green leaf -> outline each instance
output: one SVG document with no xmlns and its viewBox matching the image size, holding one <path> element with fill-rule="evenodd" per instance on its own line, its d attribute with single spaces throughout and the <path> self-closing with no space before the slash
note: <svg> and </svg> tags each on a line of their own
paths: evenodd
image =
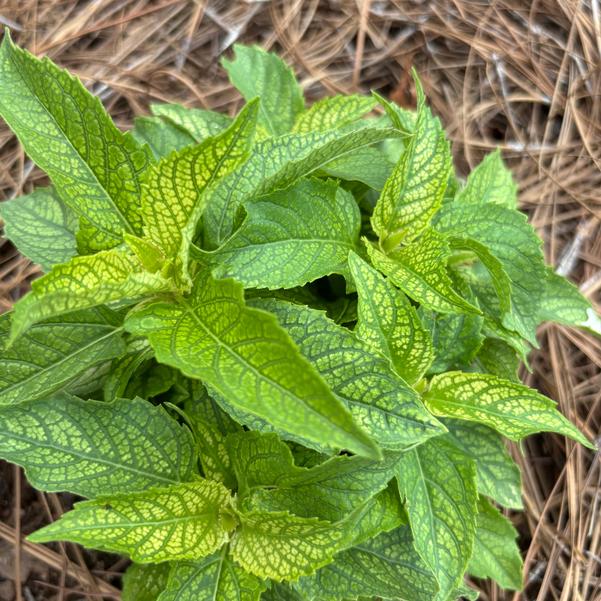
<svg viewBox="0 0 601 601">
<path fill-rule="evenodd" d="M 358 322 L 354 332 L 358 338 L 370 344 L 374 349 L 390 358 L 397 373 L 409 383 L 417 382 L 423 375 L 431 364 L 434 354 L 430 334 L 423 326 L 414 308 L 403 293 L 395 288 L 373 268 L 354 253 L 349 254 L 349 264 L 359 297 L 358 314 Z"/>
<path fill-rule="evenodd" d="M 339 95 L 318 100 L 309 109 L 298 116 L 293 129 L 294 133 L 305 133 L 315 131 L 325 131 L 330 129 L 341 128 L 358 120 L 373 109 L 376 104 L 375 98 L 358 95 Z"/>
<path fill-rule="evenodd" d="M 163 563 L 159 564 L 131 564 L 127 569 L 123 576 L 123 589 L 121 599 L 123 601 L 158 601 L 159 596 L 166 587 L 170 569 L 170 563 Z"/>
<path fill-rule="evenodd" d="M 360 225 L 360 213 L 353 196 L 333 182 L 324 182 L 315 179 L 301 181 L 292 188 L 253 200 L 246 205 L 248 216 L 241 228 L 218 250 L 205 256 L 215 267 L 213 274 L 219 278 L 234 278 L 246 286 L 272 289 L 296 287 L 333 273 L 347 274 L 347 254 L 358 244 Z"/>
<path fill-rule="evenodd" d="M 441 588 L 435 598 L 438 601 L 446 600 L 460 583 L 472 553 L 474 537 L 477 494 L 476 489 L 476 471 L 474 463 L 440 437 L 432 439 L 410 451 L 403 454 L 398 465 L 397 479 L 401 496 L 406 498 L 406 506 L 416 549 L 422 559 L 432 570 Z"/>
<path fill-rule="evenodd" d="M 147 144 L 150 148 L 155 158 L 160 159 L 166 157 L 175 150 L 180 150 L 196 143 L 196 139 L 184 130 L 168 120 L 157 117 L 136 117 L 132 133 L 133 137 L 141 144 Z"/>
<path fill-rule="evenodd" d="M 231 62 L 225 58 L 220 62 L 228 74 L 231 82 L 247 101 L 260 96 L 260 105 L 259 122 L 273 137 L 290 132 L 297 117 L 304 110 L 304 99 L 302 91 L 296 80 L 294 73 L 277 55 L 267 52 L 257 46 L 250 47 L 239 45 L 234 45 L 235 57 Z"/>
<path fill-rule="evenodd" d="M 492 374 L 508 380 L 519 382 L 518 372 L 520 360 L 514 348 L 502 340 L 487 337 L 484 341 L 475 358 L 473 371 Z"/>
<path fill-rule="evenodd" d="M 309 601 L 290 586 L 284 583 L 271 583 L 271 587 L 261 595 L 261 601 Z"/>
<path fill-rule="evenodd" d="M 518 533 L 509 520 L 485 499 L 480 499 L 478 506 L 477 525 L 473 556 L 469 564 L 468 571 L 473 575 L 479 578 L 490 578 L 498 582 L 502 588 L 516 590 L 523 590 L 523 564 L 519 549 L 516 543 Z"/>
<path fill-rule="evenodd" d="M 444 438 L 476 463 L 478 492 L 491 498 L 501 505 L 516 509 L 522 509 L 523 505 L 521 497 L 521 475 L 518 467 L 509 454 L 501 436 L 491 428 L 480 424 L 470 423 L 455 419 L 446 419 L 442 420 L 449 431 Z"/>
<path fill-rule="evenodd" d="M 381 246 L 389 251 L 395 248 L 401 241 L 414 239 L 428 226 L 433 215 L 440 208 L 452 166 L 450 147 L 439 119 L 434 117 L 425 103 L 425 98 L 419 81 L 416 79 L 418 102 L 417 118 L 410 141 L 388 179 L 376 204 L 371 220 L 374 231 L 379 237 Z"/>
<path fill-rule="evenodd" d="M 157 601 L 258 601 L 266 587 L 262 580 L 253 575 L 246 572 L 230 559 L 227 552 L 228 548 L 224 546 L 222 550 L 198 562 L 183 561 L 175 563 L 171 570 L 168 585 Z"/>
<path fill-rule="evenodd" d="M 78 225 L 77 217 L 58 197 L 52 188 L 39 188 L 30 194 L 0 203 L 0 215 L 4 222 L 4 236 L 13 242 L 22 254 L 41 266 L 44 271 L 48 271 L 54 264 L 64 263 L 77 254 L 75 235 Z"/>
<path fill-rule="evenodd" d="M 428 229 L 417 241 L 386 255 L 370 244 L 367 244 L 368 253 L 375 267 L 388 276 L 390 280 L 410 297 L 425 307 L 443 313 L 468 313 L 481 314 L 480 310 L 462 298 L 454 289 L 446 267 L 447 261 L 450 255 L 450 248 L 445 238 L 433 230 Z"/>
<path fill-rule="evenodd" d="M 389 360 L 373 351 L 372 347 L 347 329 L 332 322 L 321 312 L 302 306 L 275 300 L 257 300 L 252 305 L 275 314 L 279 322 L 290 335 L 306 359 L 311 362 L 337 397 L 348 407 L 356 423 L 384 448 L 395 450 L 406 448 L 444 431 L 439 424 L 423 407 L 418 396 L 392 369 Z"/>
<path fill-rule="evenodd" d="M 288 335 L 278 324 L 274 316 L 245 306 L 241 286 L 231 280 L 214 281 L 206 272 L 200 272 L 191 296 L 176 303 L 156 302 L 142 307 L 129 314 L 125 326 L 131 332 L 148 337 L 159 361 L 178 368 L 187 376 L 200 379 L 234 406 L 270 422 L 275 427 L 291 433 L 301 434 L 316 442 L 325 443 L 329 446 L 346 448 L 370 456 L 378 456 L 377 446 L 353 421 L 350 414 L 331 392 L 319 375 L 301 355 Z M 220 309 L 215 311 L 217 302 Z"/>
<path fill-rule="evenodd" d="M 458 192 L 455 198 L 456 202 L 471 204 L 481 204 L 492 203 L 501 205 L 509 209 L 517 209 L 517 186 L 513 180 L 511 172 L 506 167 L 501 157 L 501 151 L 497 149 L 485 157 L 482 161 L 469 175 L 465 187 Z"/>
<path fill-rule="evenodd" d="M 135 562 L 148 563 L 189 559 L 200 559 L 214 552 L 226 542 L 235 519 L 232 514 L 230 493 L 219 483 L 200 479 L 194 482 L 175 485 L 170 487 L 76 503 L 74 510 L 66 513 L 57 521 L 30 535 L 28 539 L 33 542 L 48 542 L 58 540 L 67 540 L 107 551 L 128 554 Z"/>
<path fill-rule="evenodd" d="M 111 249 L 94 255 L 77 257 L 64 264 L 56 265 L 49 273 L 33 282 L 31 292 L 15 304 L 11 333 L 11 343 L 31 326 L 44 320 L 77 310 L 89 308 L 116 301 L 135 300 L 143 296 L 171 289 L 172 284 L 159 274 L 145 272 L 137 259 L 121 250 Z"/>
<path fill-rule="evenodd" d="M 240 524 L 232 539 L 231 546 L 232 557 L 247 571 L 262 578 L 269 578 L 278 582 L 283 580 L 294 581 L 303 575 L 307 575 L 330 562 L 343 537 L 344 533 L 342 529 L 328 522 L 312 518 L 300 518 L 285 512 L 255 512 L 239 514 Z"/>
<path fill-rule="evenodd" d="M 226 115 L 212 111 L 192 108 L 188 108 L 178 104 L 151 104 L 150 108 L 153 115 L 158 116 L 171 123 L 177 126 L 186 132 L 198 143 L 202 142 L 205 138 L 215 136 L 219 134 L 224 130 L 231 125 L 232 119 Z"/>
<path fill-rule="evenodd" d="M 0 113 L 21 141 L 27 153 L 37 165 L 49 175 L 60 197 L 104 236 L 103 247 L 109 248 L 118 244 L 124 231 L 134 234 L 140 232 L 142 224 L 138 209 L 140 193 L 139 176 L 146 169 L 148 160 L 146 152 L 129 136 L 124 135 L 115 127 L 97 98 L 93 97 L 78 80 L 56 66 L 48 59 L 39 60 L 27 52 L 14 46 L 6 31 L 0 50 Z"/>
<path fill-rule="evenodd" d="M 0 433 L 0 456 L 25 468 L 29 481 L 39 489 L 52 492 L 67 491 L 87 497 L 94 497 L 143 490 L 153 486 L 163 486 L 189 480 L 194 472 L 196 457 L 192 437 L 187 429 L 183 428 L 160 407 L 139 399 L 130 400 L 120 399 L 112 402 L 86 401 L 62 393 L 56 396 L 22 404 L 2 410 L 2 429 Z"/>
<path fill-rule="evenodd" d="M 429 409 L 437 415 L 478 422 L 492 427 L 511 440 L 517 440 L 534 433 L 544 431 L 555 432 L 572 438 L 590 448 L 595 448 L 578 429 L 557 410 L 555 402 L 526 386 L 488 374 L 456 372 L 450 372 L 433 377 L 424 399 Z"/>
<path fill-rule="evenodd" d="M 36 325 L 10 347 L 2 349 L 0 356 L 0 407 L 47 396 L 67 386 L 88 369 L 119 356 L 125 351 L 119 319 L 114 313 L 105 308 L 71 313 Z M 0 339 L 7 343 L 10 327 L 10 314 L 5 314 L 0 317 Z"/>
<path fill-rule="evenodd" d="M 303 134 L 291 134 L 272 139 L 267 139 L 255 145 L 247 162 L 234 172 L 217 183 L 208 196 L 207 207 L 204 217 L 205 238 L 210 248 L 219 247 L 235 230 L 237 212 L 241 204 L 260 196 L 289 187 L 298 180 L 355 151 L 386 139 L 400 136 L 400 131 L 393 129 L 367 125 L 355 131 L 333 130 Z"/>
<path fill-rule="evenodd" d="M 132 398 L 127 393 L 128 386 L 134 375 L 141 367 L 145 363 L 151 359 L 153 355 L 152 350 L 146 340 L 137 338 L 129 341 L 126 350 L 126 354 L 122 354 L 111 366 L 111 372 L 103 387 L 103 397 L 105 401 L 110 401 L 116 398 Z"/>
</svg>

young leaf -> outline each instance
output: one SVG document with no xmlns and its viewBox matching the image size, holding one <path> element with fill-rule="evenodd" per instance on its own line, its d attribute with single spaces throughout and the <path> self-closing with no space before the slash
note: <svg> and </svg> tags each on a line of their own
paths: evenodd
<svg viewBox="0 0 601 601">
<path fill-rule="evenodd" d="M 111 372 L 103 386 L 103 397 L 105 401 L 111 401 L 117 398 L 132 398 L 127 394 L 127 390 L 134 375 L 141 367 L 145 363 L 151 359 L 153 355 L 152 350 L 146 340 L 138 338 L 129 341 L 126 350 L 126 354 L 122 354 L 113 364 L 111 368 Z"/>
<path fill-rule="evenodd" d="M 572 438 L 590 448 L 595 448 L 578 429 L 557 410 L 555 402 L 527 386 L 500 378 L 490 374 L 455 372 L 448 372 L 433 378 L 424 399 L 429 409 L 437 415 L 478 422 L 492 427 L 511 440 L 517 440 L 534 433 L 544 431 L 555 432 Z"/>
<path fill-rule="evenodd" d="M 151 150 L 155 158 L 161 159 L 167 156 L 173 152 L 195 144 L 196 140 L 184 130 L 173 123 L 159 117 L 136 117 L 132 133 L 133 137 L 141 144 L 147 144 Z"/>
<path fill-rule="evenodd" d="M 285 512 L 254 512 L 239 514 L 240 524 L 231 541 L 231 555 L 245 570 L 262 578 L 268 578 L 279 582 L 283 580 L 294 581 L 303 575 L 307 575 L 330 562 L 343 537 L 343 530 L 335 525 L 318 519 L 297 517 Z"/>
<path fill-rule="evenodd" d="M 259 122 L 271 136 L 278 136 L 287 133 L 292 129 L 297 117 L 304 110 L 304 99 L 302 91 L 296 80 L 294 73 L 277 55 L 267 52 L 257 46 L 250 47 L 234 45 L 235 57 L 232 61 L 222 59 L 221 64 L 227 72 L 231 82 L 240 92 L 245 99 L 249 101 L 256 97 L 260 97 L 260 105 Z"/>
<path fill-rule="evenodd" d="M 447 272 L 447 261 L 450 255 L 450 248 L 445 238 L 429 228 L 417 241 L 386 255 L 370 244 L 367 244 L 368 253 L 375 267 L 388 276 L 391 281 L 408 295 L 426 308 L 443 313 L 466 313 L 481 314 L 480 310 L 462 298 L 453 288 L 452 282 Z"/>
<path fill-rule="evenodd" d="M 188 108 L 178 104 L 151 104 L 150 108 L 153 115 L 160 117 L 164 120 L 173 124 L 185 131 L 198 143 L 202 142 L 205 138 L 215 136 L 219 134 L 231 125 L 232 119 L 226 115 L 212 111 L 192 108 Z"/>
<path fill-rule="evenodd" d="M 481 498 L 478 504 L 477 527 L 473 554 L 467 570 L 473 575 L 479 578 L 490 578 L 498 582 L 501 587 L 514 590 L 522 590 L 523 584 L 523 563 L 516 541 L 518 534 L 511 522 L 486 500 Z"/>
<path fill-rule="evenodd" d="M 492 338 L 486 338 L 483 343 L 476 356 L 471 371 L 477 371 L 483 373 L 490 373 L 505 379 L 519 382 L 518 371 L 520 363 L 520 359 L 514 349 L 504 341 Z"/>
<path fill-rule="evenodd" d="M 398 466 L 397 477 L 400 494 L 405 500 L 415 547 L 422 559 L 432 570 L 440 586 L 436 601 L 446 600 L 460 583 L 472 553 L 474 537 L 477 494 L 476 489 L 476 471 L 474 463 L 440 437 L 430 440 L 412 450 L 402 454 Z"/>
<path fill-rule="evenodd" d="M 414 239 L 426 228 L 435 212 L 440 208 L 451 169 L 451 158 L 450 147 L 439 119 L 432 116 L 430 108 L 426 106 L 423 90 L 416 78 L 418 102 L 417 118 L 410 141 L 388 179 L 376 204 L 371 220 L 374 231 L 379 236 L 381 247 L 388 251 L 395 248 L 401 241 Z"/>
<path fill-rule="evenodd" d="M 331 129 L 338 129 L 348 125 L 358 120 L 373 109 L 376 104 L 375 99 L 366 96 L 354 95 L 345 96 L 340 95 L 321 99 L 314 103 L 309 109 L 298 116 L 292 131 L 296 133 L 305 133 L 315 131 L 325 131 Z"/>
<path fill-rule="evenodd" d="M 28 479 L 37 488 L 47 491 L 67 491 L 87 497 L 93 497 L 139 491 L 155 486 L 164 486 L 190 480 L 194 471 L 196 457 L 193 441 L 189 431 L 183 428 L 161 408 L 141 399 L 128 400 L 120 399 L 113 402 L 84 401 L 72 396 L 62 394 L 41 400 L 21 404 L 2 410 L 2 429 L 0 433 L 0 456 L 25 468 Z"/>
<path fill-rule="evenodd" d="M 94 229 L 103 235 L 103 247 L 108 248 L 119 244 L 123 232 L 139 233 L 142 225 L 138 210 L 140 193 L 139 176 L 146 169 L 148 160 L 146 152 L 129 136 L 124 135 L 115 127 L 98 100 L 89 93 L 78 80 L 56 66 L 48 59 L 39 60 L 27 52 L 14 46 L 6 31 L 0 50 L 0 114 L 19 138 L 27 153 L 37 165 L 49 175 L 59 195 L 75 212 L 84 217 Z"/>
<path fill-rule="evenodd" d="M 88 369 L 119 356 L 126 352 L 118 317 L 107 309 L 94 309 L 72 313 L 35 325 L 9 348 L 4 348 L 0 354 L 0 406 L 41 398 L 65 387 Z M 9 336 L 11 313 L 0 316 L 0 338 L 5 344 Z"/>
<path fill-rule="evenodd" d="M 75 235 L 78 225 L 77 215 L 58 198 L 53 188 L 39 188 L 30 194 L 0 203 L 0 215 L 4 222 L 4 236 L 13 242 L 22 254 L 41 266 L 44 271 L 49 271 L 54 264 L 64 263 L 77 254 Z"/>
<path fill-rule="evenodd" d="M 200 479 L 194 482 L 140 492 L 77 503 L 72 511 L 66 513 L 57 521 L 28 536 L 31 542 L 48 542 L 58 540 L 67 540 L 107 551 L 128 554 L 135 562 L 146 563 L 203 558 L 217 550 L 228 540 L 229 532 L 235 523 L 230 507 L 231 499 L 229 491 L 219 483 Z"/>
<path fill-rule="evenodd" d="M 288 335 L 272 315 L 245 306 L 241 286 L 232 280 L 214 280 L 204 271 L 197 278 L 192 295 L 176 303 L 160 302 L 152 303 L 133 311 L 126 320 L 126 328 L 131 332 L 148 337 L 159 361 L 179 368 L 187 376 L 200 379 L 234 406 L 268 421 L 276 428 L 336 447 L 348 448 L 361 454 L 378 457 L 377 446 L 353 421 L 351 416 L 314 369 L 301 355 Z M 221 308 L 217 313 L 214 308 L 217 302 Z"/>
<path fill-rule="evenodd" d="M 153 564 L 137 564 L 133 563 L 128 567 L 123 576 L 123 589 L 121 597 L 121 601 L 158 601 L 160 595 L 167 585 L 168 578 L 171 567 L 169 563 Z"/>
<path fill-rule="evenodd" d="M 259 578 L 246 572 L 228 556 L 228 547 L 224 546 L 221 550 L 202 560 L 196 562 L 182 561 L 173 564 L 167 586 L 157 601 L 258 601 L 266 587 L 265 583 Z"/>
<path fill-rule="evenodd" d="M 309 601 L 306 597 L 302 596 L 299 592 L 291 587 L 291 586 L 284 583 L 271 583 L 271 587 L 264 592 L 261 597 L 261 601 Z"/>
<path fill-rule="evenodd" d="M 359 339 L 366 341 L 377 351 L 390 358 L 397 373 L 409 383 L 415 383 L 421 378 L 431 364 L 434 354 L 431 337 L 422 324 L 415 309 L 402 292 L 395 288 L 373 268 L 356 254 L 351 252 L 349 256 L 349 266 L 359 295 L 358 320 L 355 332 Z"/>
<path fill-rule="evenodd" d="M 353 196 L 333 182 L 324 182 L 314 179 L 301 181 L 293 187 L 267 196 L 263 196 L 246 204 L 248 216 L 241 228 L 218 251 L 204 255 L 215 267 L 213 274 L 219 278 L 235 278 L 245 286 L 272 289 L 300 286 L 332 273 L 347 274 L 347 254 L 358 244 L 360 225 L 360 213 Z"/>
</svg>

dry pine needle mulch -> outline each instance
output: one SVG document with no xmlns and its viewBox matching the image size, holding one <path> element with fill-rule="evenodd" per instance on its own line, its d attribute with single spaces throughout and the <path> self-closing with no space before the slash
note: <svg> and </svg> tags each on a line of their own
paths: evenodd
<svg viewBox="0 0 601 601">
<path fill-rule="evenodd" d="M 580 290 L 599 306 L 601 295 L 601 8 L 600 0 L 442 0 L 430 2 L 391 0 L 195 0 L 0 0 L 0 22 L 11 27 L 18 42 L 37 54 L 45 54 L 78 75 L 103 102 L 120 127 L 130 127 L 133 116 L 146 113 L 149 102 L 180 102 L 187 105 L 234 112 L 241 104 L 218 65 L 218 57 L 236 42 L 255 42 L 280 52 L 297 70 L 309 100 L 328 94 L 376 89 L 406 106 L 414 102 L 408 67 L 416 66 L 435 111 L 441 116 L 452 139 L 458 169 L 463 172 L 477 164 L 485 152 L 500 146 L 519 183 L 521 204 L 544 239 L 547 260 L 580 285 Z M 511 516 L 519 530 L 526 563 L 527 588 L 520 594 L 505 593 L 486 583 L 478 583 L 485 601 L 601 601 L 601 472 L 599 456 L 554 435 L 532 437 L 513 452 L 523 471 L 526 511 Z M 44 495 L 29 488 L 15 468 L 0 463 L 0 601 L 27 600 L 118 599 L 119 575 L 127 563 L 113 556 L 84 552 L 69 544 L 50 548 L 19 541 L 20 537 L 63 512 L 72 503 L 70 496 Z M 583 428 L 589 437 L 598 438 L 601 431 L 601 340 L 567 328 L 552 326 L 540 330 L 541 349 L 533 353 L 534 374 L 522 373 L 524 379 L 558 401 L 562 411 Z M 44 177 L 24 155 L 7 129 L 0 129 L 0 198 L 11 198 L 44 183 Z M 39 271 L 4 241 L 0 247 L 0 312 L 8 309 Z M 18 592 L 12 580 L 23 582 Z"/>
</svg>

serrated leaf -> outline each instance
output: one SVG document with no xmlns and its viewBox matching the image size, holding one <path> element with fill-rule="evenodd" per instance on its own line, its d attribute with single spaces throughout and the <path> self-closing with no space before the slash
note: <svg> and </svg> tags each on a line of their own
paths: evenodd
<svg viewBox="0 0 601 601">
<path fill-rule="evenodd" d="M 521 497 L 521 475 L 518 467 L 509 454 L 500 435 L 494 430 L 484 425 L 465 422 L 455 419 L 446 419 L 442 421 L 449 431 L 444 438 L 476 463 L 477 481 L 478 492 L 491 498 L 503 506 L 516 509 L 522 509 L 523 505 Z"/>
<path fill-rule="evenodd" d="M 456 202 L 462 202 L 474 205 L 490 203 L 498 204 L 510 209 L 517 209 L 517 186 L 513 180 L 512 175 L 503 162 L 500 151 L 498 149 L 484 157 L 482 161 L 469 175 L 465 187 L 458 192 L 455 198 Z"/>
<path fill-rule="evenodd" d="M 155 158 L 160 159 L 166 157 L 175 150 L 180 150 L 196 143 L 195 138 L 175 124 L 165 119 L 158 117 L 137 117 L 134 122 L 134 127 L 132 131 L 133 137 L 141 144 L 147 144 L 151 150 Z"/>
<path fill-rule="evenodd" d="M 476 469 L 474 463 L 439 436 L 401 455 L 398 465 L 397 478 L 401 495 L 405 500 L 415 547 L 422 559 L 432 570 L 441 588 L 435 598 L 438 601 L 446 600 L 460 583 L 472 553 L 474 537 L 477 494 L 476 489 Z"/>
<path fill-rule="evenodd" d="M 35 325 L 9 348 L 4 348 L 0 354 L 0 407 L 47 396 L 76 380 L 78 376 L 90 368 L 119 356 L 125 351 L 120 321 L 117 316 L 107 309 L 99 309 L 72 313 Z M 9 336 L 11 313 L 0 316 L 0 338 L 5 344 Z"/>
<path fill-rule="evenodd" d="M 442 432 L 440 425 L 422 406 L 418 396 L 391 368 L 390 362 L 384 357 L 374 352 L 371 346 L 357 337 L 353 332 L 334 323 L 322 313 L 309 308 L 280 301 L 256 299 L 252 305 L 274 313 L 279 322 L 290 335 L 306 359 L 312 363 L 338 398 L 348 406 L 354 419 L 373 439 L 377 439 L 382 448 L 396 450 L 405 448 Z"/>
<path fill-rule="evenodd" d="M 14 46 L 6 31 L 0 50 L 0 113 L 19 138 L 27 153 L 50 177 L 60 197 L 76 212 L 87 219 L 92 226 L 105 236 L 103 247 L 108 248 L 118 244 L 124 231 L 134 234 L 141 231 L 141 220 L 138 212 L 140 191 L 139 176 L 146 169 L 148 161 L 147 155 L 130 136 L 125 136 L 115 127 L 97 98 L 93 97 L 78 80 L 56 66 L 48 59 L 39 60 L 27 52 Z"/>
<path fill-rule="evenodd" d="M 450 148 L 439 120 L 433 116 L 430 109 L 425 104 L 425 98 L 419 81 L 416 80 L 418 103 L 417 119 L 412 131 L 411 138 L 383 188 L 371 218 L 372 227 L 379 237 L 381 246 L 389 251 L 395 248 L 401 241 L 414 239 L 428 226 L 433 215 L 441 206 L 452 164 Z"/>
<path fill-rule="evenodd" d="M 169 578 L 168 585 L 157 601 L 258 601 L 266 587 L 263 581 L 255 576 L 246 572 L 229 558 L 227 545 L 223 549 L 198 562 L 183 561 L 173 564 Z"/>
<path fill-rule="evenodd" d="M 456 372 L 449 372 L 433 377 L 424 399 L 429 409 L 437 415 L 478 422 L 492 427 L 511 440 L 517 440 L 534 433 L 544 431 L 555 432 L 572 438 L 590 448 L 595 448 L 578 429 L 557 410 L 555 402 L 527 386 L 488 374 Z"/>
<path fill-rule="evenodd" d="M 294 581 L 303 575 L 307 575 L 331 561 L 344 535 L 342 528 L 318 519 L 297 517 L 285 512 L 254 512 L 239 514 L 240 524 L 232 539 L 231 546 L 232 557 L 247 571 L 260 577 L 274 580 L 279 582 L 283 580 Z"/>
<path fill-rule="evenodd" d="M 66 513 L 57 521 L 28 536 L 31 542 L 48 542 L 58 540 L 67 540 L 106 551 L 123 553 L 140 563 L 152 563 L 190 559 L 200 559 L 212 553 L 227 542 L 231 528 L 235 524 L 230 507 L 231 499 L 229 491 L 217 482 L 200 479 L 194 482 L 174 485 L 170 487 L 76 503 L 72 511 Z"/>
<path fill-rule="evenodd" d="M 192 108 L 188 108 L 178 104 L 151 104 L 150 107 L 152 114 L 172 123 L 187 132 L 198 143 L 202 142 L 205 138 L 217 135 L 231 125 L 232 120 L 229 116 L 214 111 Z"/>
<path fill-rule="evenodd" d="M 443 313 L 468 313 L 481 314 L 480 310 L 465 300 L 453 289 L 452 282 L 447 272 L 447 261 L 450 255 L 450 249 L 445 238 L 434 230 L 428 229 L 418 240 L 387 255 L 371 245 L 367 244 L 368 253 L 374 265 L 409 296 L 425 307 Z"/>
<path fill-rule="evenodd" d="M 427 370 L 433 359 L 434 355 L 431 336 L 423 326 L 414 308 L 403 293 L 395 288 L 367 263 L 354 253 L 349 254 L 349 264 L 359 297 L 358 314 L 358 321 L 355 332 L 359 339 L 366 341 L 376 350 L 391 359 L 397 373 L 409 383 L 413 383 L 419 380 Z"/>
<path fill-rule="evenodd" d="M 160 407 L 139 399 L 129 400 L 121 399 L 111 402 L 85 401 L 69 395 L 62 394 L 51 397 L 3 409 L 0 436 L 0 456 L 25 468 L 29 481 L 39 489 L 47 491 L 67 491 L 87 497 L 94 497 L 142 490 L 155 486 L 163 486 L 189 480 L 194 472 L 196 457 L 193 441 L 189 431 L 183 428 Z"/>
<path fill-rule="evenodd" d="M 121 601 L 158 601 L 159 596 L 166 586 L 171 566 L 167 562 L 159 564 L 132 564 L 128 567 L 123 576 L 123 589 L 121 597 Z"/>
<path fill-rule="evenodd" d="M 367 96 L 355 95 L 339 95 L 321 99 L 316 102 L 306 111 L 298 115 L 292 131 L 296 133 L 305 133 L 315 131 L 325 131 L 329 129 L 341 128 L 358 120 L 373 109 L 376 104 L 375 99 Z"/>
<path fill-rule="evenodd" d="M 41 266 L 44 271 L 48 271 L 54 264 L 65 262 L 77 254 L 75 235 L 78 225 L 77 216 L 58 197 L 52 188 L 39 188 L 30 194 L 0 203 L 0 215 L 4 223 L 4 236 L 10 240 L 22 254 Z"/>
<path fill-rule="evenodd" d="M 470 561 L 468 571 L 473 575 L 479 578 L 490 578 L 498 582 L 502 588 L 516 590 L 523 590 L 523 564 L 519 549 L 516 543 L 518 533 L 509 520 L 487 501 L 481 498 L 478 505 L 477 525 L 473 556 Z"/>
<path fill-rule="evenodd" d="M 204 271 L 197 278 L 192 295 L 176 303 L 156 302 L 142 307 L 129 314 L 125 327 L 138 335 L 147 335 L 159 361 L 181 369 L 186 376 L 200 379 L 236 407 L 268 421 L 276 427 L 288 432 L 301 434 L 316 442 L 325 442 L 333 447 L 343 447 L 368 456 L 378 456 L 377 446 L 353 421 L 350 414 L 332 393 L 316 371 L 301 355 L 288 335 L 271 315 L 245 306 L 241 286 L 231 280 L 214 280 Z M 220 303 L 220 310 L 215 312 L 215 303 Z"/>
<path fill-rule="evenodd" d="M 11 343 L 31 326 L 44 320 L 77 310 L 90 308 L 115 301 L 130 301 L 147 295 L 171 289 L 172 283 L 158 274 L 154 274 L 144 271 L 140 263 L 135 257 L 117 249 L 112 249 L 92 255 L 72 258 L 68 263 L 56 265 L 49 273 L 33 282 L 31 292 L 15 304 L 11 332 Z"/>
<path fill-rule="evenodd" d="M 206 253 L 205 257 L 214 267 L 213 272 L 217 278 L 234 278 L 247 287 L 275 289 L 300 286 L 332 273 L 347 274 L 347 253 L 358 245 L 360 225 L 360 213 L 353 196 L 333 182 L 324 182 L 315 179 L 301 181 L 291 188 L 261 197 L 246 204 L 247 218 L 242 226 L 223 246 L 213 253 Z"/>
<path fill-rule="evenodd" d="M 260 105 L 259 122 L 273 137 L 290 132 L 297 118 L 304 108 L 304 99 L 302 91 L 291 68 L 286 65 L 283 60 L 276 55 L 265 51 L 257 46 L 234 45 L 235 57 L 232 61 L 222 59 L 221 64 L 227 72 L 231 82 L 247 101 L 260 97 Z"/>
</svg>

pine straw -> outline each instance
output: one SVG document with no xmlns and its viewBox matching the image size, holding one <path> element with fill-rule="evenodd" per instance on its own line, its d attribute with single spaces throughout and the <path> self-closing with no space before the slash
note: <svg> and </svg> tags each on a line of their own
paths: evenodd
<svg viewBox="0 0 601 601">
<path fill-rule="evenodd" d="M 477 164 L 484 153 L 500 145 L 519 182 L 521 204 L 544 239 L 547 258 L 562 273 L 570 276 L 594 302 L 600 300 L 601 274 L 601 25 L 599 0 L 523 2 L 519 0 L 413 2 L 365 0 L 288 0 L 268 1 L 98 0 L 91 2 L 36 0 L 1 0 L 0 19 L 12 27 L 17 40 L 37 54 L 46 54 L 78 75 L 100 97 L 120 126 L 130 127 L 133 115 L 146 113 L 149 102 L 175 102 L 233 112 L 241 105 L 218 66 L 217 58 L 237 41 L 256 42 L 279 51 L 295 66 L 309 99 L 340 92 L 378 90 L 409 106 L 413 100 L 408 68 L 415 64 L 436 112 L 441 116 L 452 139 L 458 167 L 463 172 Z M 485 583 L 479 583 L 484 600 L 597 601 L 601 599 L 601 522 L 599 515 L 601 474 L 598 456 L 555 435 L 532 437 L 513 453 L 523 470 L 526 512 L 511 515 L 520 532 L 526 563 L 527 591 L 514 596 Z M 540 329 L 541 349 L 532 353 L 533 374 L 523 373 L 525 380 L 559 401 L 561 409 L 593 438 L 600 436 L 601 341 L 567 328 L 551 326 Z M 9 198 L 44 182 L 5 129 L 0 133 L 1 195 Z M 6 244 L 2 245 L 0 311 L 21 294 L 36 270 Z M 78 555 L 56 546 L 65 567 L 55 589 L 45 587 L 50 598 L 68 599 L 67 586 L 80 591 L 79 597 L 99 598 L 104 591 L 77 570 Z M 25 542 L 22 551 L 57 569 L 57 556 Z M 0 528 L 0 538 L 15 541 L 15 511 Z M 34 526 L 26 511 L 21 525 L 27 533 Z"/>
</svg>

